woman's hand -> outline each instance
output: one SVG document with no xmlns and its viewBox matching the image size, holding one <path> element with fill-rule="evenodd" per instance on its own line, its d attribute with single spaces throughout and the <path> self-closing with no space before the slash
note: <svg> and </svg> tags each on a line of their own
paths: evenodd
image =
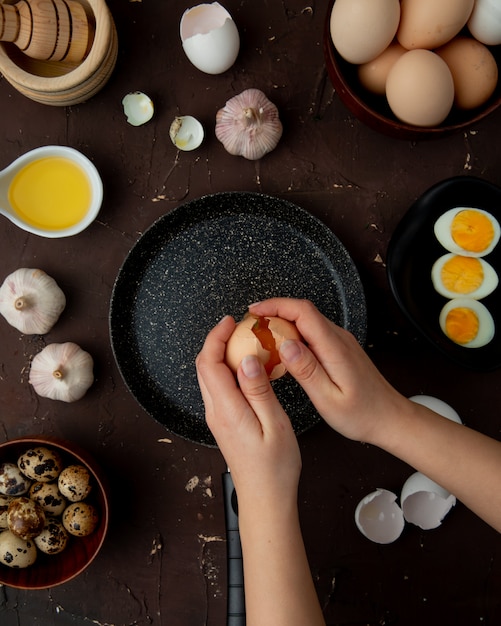
<svg viewBox="0 0 501 626">
<path fill-rule="evenodd" d="M 285 298 L 274 298 L 250 306 L 250 313 L 262 316 L 278 316 L 294 322 L 306 343 L 288 341 L 281 345 L 280 357 L 289 372 L 301 385 L 322 417 L 336 430 L 349 438 L 376 444 L 385 439 L 386 416 L 392 415 L 408 402 L 383 377 L 372 363 L 353 335 L 324 317 L 310 301 Z"/>
<path fill-rule="evenodd" d="M 255 505 L 260 497 L 265 505 L 272 502 L 277 504 L 286 497 L 295 502 L 301 465 L 299 449 L 290 421 L 274 394 L 263 366 L 255 356 L 245 357 L 238 370 L 238 385 L 233 374 L 224 362 L 226 343 L 234 329 L 235 323 L 231 317 L 226 317 L 210 332 L 196 361 L 198 379 L 206 411 L 207 422 L 225 459 L 231 470 L 233 479 L 240 501 L 244 501 L 248 494 L 252 494 L 252 501 Z"/>
</svg>

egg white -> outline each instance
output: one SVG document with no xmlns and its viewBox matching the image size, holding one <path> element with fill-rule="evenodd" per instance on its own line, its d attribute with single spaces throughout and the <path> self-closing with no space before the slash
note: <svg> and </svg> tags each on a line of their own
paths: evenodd
<svg viewBox="0 0 501 626">
<path fill-rule="evenodd" d="M 499 281 L 497 273 L 491 265 L 481 258 L 478 258 L 483 270 L 483 282 L 477 289 L 466 294 L 459 293 L 448 289 L 443 283 L 441 277 L 441 273 L 444 266 L 452 257 L 459 256 L 452 253 L 448 253 L 440 257 L 432 266 L 431 277 L 434 288 L 439 294 L 447 298 L 451 299 L 459 297 L 466 297 L 473 298 L 477 300 L 484 298 L 494 291 L 497 288 Z"/>
<path fill-rule="evenodd" d="M 463 307 L 471 309 L 477 314 L 479 322 L 479 329 L 476 337 L 471 341 L 465 344 L 455 344 L 467 348 L 477 348 L 485 346 L 493 339 L 495 332 L 495 323 L 493 318 L 487 307 L 478 301 L 472 298 L 456 298 L 448 301 L 442 309 L 439 316 L 439 323 L 443 333 L 447 336 L 445 328 L 446 319 L 449 312 L 453 309 Z"/>
<path fill-rule="evenodd" d="M 499 241 L 501 234 L 501 230 L 499 222 L 489 212 L 473 207 L 455 207 L 442 214 L 436 221 L 434 225 L 434 232 L 437 239 L 444 248 L 450 252 L 464 256 L 479 257 L 487 256 L 493 250 Z M 474 210 L 487 216 L 490 220 L 494 229 L 494 237 L 490 246 L 481 252 L 474 252 L 465 250 L 458 245 L 452 237 L 451 230 L 452 222 L 455 216 L 463 210 Z"/>
</svg>

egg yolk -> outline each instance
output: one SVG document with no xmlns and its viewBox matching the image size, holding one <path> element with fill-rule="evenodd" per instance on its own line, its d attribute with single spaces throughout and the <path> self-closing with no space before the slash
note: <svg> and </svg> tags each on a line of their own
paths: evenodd
<svg viewBox="0 0 501 626">
<path fill-rule="evenodd" d="M 450 291 L 460 294 L 468 294 L 477 290 L 483 282 L 484 278 L 484 273 L 481 263 L 477 258 L 460 256 L 455 256 L 444 263 L 441 273 L 441 280 L 444 287 Z"/>
<path fill-rule="evenodd" d="M 278 350 L 277 349 L 275 339 L 272 332 L 269 328 L 270 321 L 263 317 L 259 317 L 252 327 L 252 331 L 261 344 L 264 350 L 270 352 L 270 357 L 268 361 L 265 365 L 265 370 L 269 377 L 275 366 L 281 363 Z"/>
<path fill-rule="evenodd" d="M 484 214 L 478 211 L 471 209 L 466 209 L 457 213 L 453 219 L 451 226 L 451 235 L 456 244 L 465 250 L 472 252 L 479 253 L 489 247 L 494 237 L 494 228 L 490 219 Z"/>
<path fill-rule="evenodd" d="M 465 307 L 459 307 L 451 310 L 447 315 L 445 323 L 445 331 L 448 337 L 457 344 L 465 345 L 471 341 L 477 336 L 479 328 L 479 320 L 477 315 L 472 309 Z"/>
</svg>

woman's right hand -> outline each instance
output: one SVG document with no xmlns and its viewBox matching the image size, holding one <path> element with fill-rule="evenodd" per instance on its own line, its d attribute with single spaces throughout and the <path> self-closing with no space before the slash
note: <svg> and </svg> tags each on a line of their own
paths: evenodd
<svg viewBox="0 0 501 626">
<path fill-rule="evenodd" d="M 309 301 L 286 298 L 274 298 L 249 306 L 250 313 L 262 316 L 278 316 L 294 322 L 306 343 L 291 341 L 284 342 L 280 350 L 280 357 L 287 369 L 303 388 L 320 414 L 330 426 L 348 438 L 377 444 L 388 436 L 384 433 L 389 426 L 387 418 L 408 407 L 409 401 L 398 393 L 381 375 L 352 334 L 330 321 Z"/>
</svg>

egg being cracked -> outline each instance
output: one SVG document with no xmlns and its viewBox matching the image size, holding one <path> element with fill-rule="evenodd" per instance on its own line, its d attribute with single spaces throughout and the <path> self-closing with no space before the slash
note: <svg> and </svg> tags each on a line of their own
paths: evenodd
<svg viewBox="0 0 501 626">
<path fill-rule="evenodd" d="M 493 339 L 495 332 L 495 324 L 492 316 L 487 308 L 480 302 L 472 298 L 457 298 L 448 301 L 441 311 L 439 317 L 439 323 L 443 333 L 453 342 L 465 348 L 477 348 L 485 346 Z"/>
<path fill-rule="evenodd" d="M 293 323 L 278 317 L 258 317 L 248 314 L 237 324 L 226 346 L 225 359 L 226 363 L 235 374 L 243 358 L 248 355 L 256 355 L 263 364 L 270 380 L 274 380 L 283 376 L 286 372 L 285 366 L 280 362 L 279 349 L 281 344 L 288 339 L 301 341 L 301 336 Z"/>
<path fill-rule="evenodd" d="M 463 207 L 455 207 L 442 214 L 436 221 L 434 225 L 434 232 L 437 239 L 446 250 L 455 254 L 476 257 L 481 257 L 491 253 L 499 241 L 501 232 L 499 222 L 488 212 L 479 208 Z"/>
<path fill-rule="evenodd" d="M 217 2 L 198 5 L 186 10 L 182 16 L 180 24 L 180 34 L 183 48 L 189 60 L 199 70 L 212 75 L 223 73 L 233 65 L 239 53 L 240 41 L 238 30 L 229 12 Z"/>
<path fill-rule="evenodd" d="M 449 253 L 439 258 L 432 267 L 431 276 L 433 285 L 436 291 L 443 296 L 450 299 L 465 296 L 476 299 L 481 299 L 487 296 L 497 288 L 499 282 L 497 273 L 493 267 L 481 258 L 464 256 Z"/>
</svg>

